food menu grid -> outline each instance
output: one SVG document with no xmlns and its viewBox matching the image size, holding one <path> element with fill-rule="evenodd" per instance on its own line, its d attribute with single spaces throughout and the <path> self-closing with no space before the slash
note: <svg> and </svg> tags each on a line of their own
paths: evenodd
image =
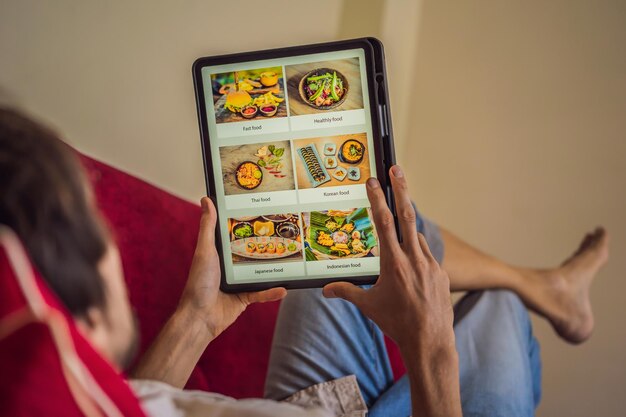
<svg viewBox="0 0 626 417">
<path fill-rule="evenodd" d="M 209 166 L 215 176 L 226 277 L 228 282 L 250 283 L 271 280 L 307 279 L 342 276 L 375 275 L 379 273 L 378 240 L 366 194 L 365 181 L 376 174 L 376 164 L 373 158 L 373 143 L 364 52 L 360 49 L 349 50 L 202 68 L 212 160 Z"/>
</svg>

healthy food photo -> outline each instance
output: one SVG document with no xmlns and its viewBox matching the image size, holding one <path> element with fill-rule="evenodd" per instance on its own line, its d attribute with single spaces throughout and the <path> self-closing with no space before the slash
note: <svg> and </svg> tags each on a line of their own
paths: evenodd
<svg viewBox="0 0 626 417">
<path fill-rule="evenodd" d="M 305 247 L 305 256 L 307 261 L 328 260 L 348 258 L 358 258 L 368 256 L 379 256 L 378 241 L 373 221 L 371 219 L 371 212 L 369 208 L 355 208 L 357 209 L 340 210 L 314 211 L 303 214 L 306 240 Z"/>
<path fill-rule="evenodd" d="M 245 194 L 252 192 L 269 192 L 295 189 L 295 185 L 291 153 L 289 141 L 277 141 L 272 142 L 221 147 L 220 154 L 225 195 Z"/>
<path fill-rule="evenodd" d="M 290 116 L 317 113 L 323 113 L 329 111 L 351 110 L 363 108 L 363 102 L 359 62 L 358 58 L 345 59 L 285 66 L 289 99 Z"/>
<path fill-rule="evenodd" d="M 287 213 L 258 216 L 249 216 L 228 219 L 228 225 L 231 242 L 231 250 L 233 263 L 268 262 L 302 261 L 302 255 L 301 220 L 298 214 Z"/>
<path fill-rule="evenodd" d="M 251 120 L 262 120 L 279 117 L 287 117 L 287 111 L 285 101 L 283 72 L 281 67 L 272 67 L 250 70 L 238 71 L 211 75 L 213 99 L 215 111 L 216 123 L 237 122 Z"/>
<path fill-rule="evenodd" d="M 370 176 L 370 162 L 367 141 L 367 135 L 363 133 L 300 139 L 293 141 L 294 147 L 298 188 L 303 189 L 322 187 L 363 184 Z"/>
</svg>

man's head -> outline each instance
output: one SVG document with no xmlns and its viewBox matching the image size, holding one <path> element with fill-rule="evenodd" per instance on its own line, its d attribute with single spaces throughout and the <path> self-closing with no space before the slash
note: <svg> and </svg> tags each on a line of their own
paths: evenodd
<svg viewBox="0 0 626 417">
<path fill-rule="evenodd" d="M 35 265 L 51 288 L 76 319 L 79 328 L 104 355 L 119 366 L 126 366 L 136 346 L 136 332 L 126 291 L 118 252 L 95 206 L 90 186 L 73 150 L 59 139 L 55 133 L 15 111 L 0 108 L 0 223 L 9 227 L 19 236 Z"/>
</svg>

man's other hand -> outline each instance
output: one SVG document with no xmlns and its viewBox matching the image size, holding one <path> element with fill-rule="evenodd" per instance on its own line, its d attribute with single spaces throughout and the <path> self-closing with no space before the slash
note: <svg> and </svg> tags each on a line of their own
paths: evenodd
<svg viewBox="0 0 626 417">
<path fill-rule="evenodd" d="M 341 282 L 329 284 L 324 287 L 324 296 L 329 297 L 340 297 L 355 304 L 362 312 L 379 326 L 383 332 L 392 338 L 400 348 L 414 349 L 416 345 L 429 345 L 434 348 L 443 347 L 454 347 L 453 314 L 450 297 L 449 278 L 434 258 L 423 235 L 416 232 L 416 214 L 410 199 L 406 180 L 399 166 L 393 166 L 390 171 L 400 229 L 404 241 L 400 243 L 396 232 L 394 218 L 386 202 L 384 193 L 378 181 L 371 177 L 367 182 L 367 190 L 379 239 L 381 270 L 377 283 L 368 291 L 349 283 Z"/>
<path fill-rule="evenodd" d="M 286 290 L 282 288 L 275 288 L 263 291 L 232 294 L 223 293 L 220 289 L 220 263 L 215 241 L 215 232 L 217 217 L 216 209 L 209 198 L 205 197 L 201 199 L 202 213 L 198 239 L 187 283 L 180 301 L 179 309 L 192 314 L 205 323 L 212 339 L 216 337 L 235 321 L 240 314 L 252 303 L 274 301 L 282 299 L 286 294 Z"/>
</svg>

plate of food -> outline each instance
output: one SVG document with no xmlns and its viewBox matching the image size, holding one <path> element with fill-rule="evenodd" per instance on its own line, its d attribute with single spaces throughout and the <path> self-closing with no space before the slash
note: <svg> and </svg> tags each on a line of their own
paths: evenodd
<svg viewBox="0 0 626 417">
<path fill-rule="evenodd" d="M 328 68 L 319 68 L 310 71 L 301 78 L 298 88 L 300 97 L 306 104 L 314 108 L 322 110 L 327 110 L 335 108 L 341 105 L 345 100 L 349 91 L 349 86 L 346 77 L 340 72 L 334 69 Z"/>
<path fill-rule="evenodd" d="M 326 211 L 318 212 L 314 211 L 310 213 L 308 229 L 306 233 L 308 246 L 306 250 L 307 260 L 317 260 L 347 258 L 357 258 L 367 256 L 374 247 L 378 244 L 373 225 L 366 208 L 361 208 L 351 211 Z"/>
<path fill-rule="evenodd" d="M 337 159 L 333 156 L 326 156 L 324 159 L 324 166 L 329 169 L 333 169 L 337 167 Z"/>
<path fill-rule="evenodd" d="M 263 236 L 269 236 L 274 235 L 275 231 L 275 225 L 273 221 L 264 221 L 258 220 L 253 223 L 253 234 L 258 237 Z"/>
<path fill-rule="evenodd" d="M 331 175 L 336 179 L 339 181 L 343 181 L 345 178 L 347 174 L 347 170 L 344 168 L 340 166 L 338 166 Z"/>
<path fill-rule="evenodd" d="M 324 155 L 329 156 L 334 156 L 336 153 L 336 144 L 332 143 L 328 143 L 324 144 L 324 152 L 323 150 Z"/>
<path fill-rule="evenodd" d="M 252 237 L 254 233 L 253 227 L 250 223 L 246 222 L 241 222 L 235 224 L 232 229 L 232 234 L 233 232 L 234 237 L 239 239 L 244 238 Z"/>
<path fill-rule="evenodd" d="M 298 154 L 302 160 L 309 180 L 313 187 L 316 187 L 331 180 L 327 170 L 325 168 L 314 144 L 310 144 L 297 150 Z"/>
<path fill-rule="evenodd" d="M 242 188 L 247 190 L 251 190 L 257 188 L 261 183 L 263 179 L 263 173 L 259 165 L 253 162 L 249 161 L 243 161 L 237 168 L 235 172 L 235 180 L 237 184 Z"/>
<path fill-rule="evenodd" d="M 278 237 L 248 237 L 250 238 L 238 239 L 231 243 L 231 250 L 233 254 L 247 258 L 258 260 L 284 258 L 299 253 L 301 249 L 301 243 L 295 240 Z"/>
<path fill-rule="evenodd" d="M 290 222 L 284 222 L 279 224 L 276 228 L 276 234 L 280 237 L 291 239 L 295 239 L 299 236 L 300 232 L 298 227 L 294 223 Z"/>
<path fill-rule="evenodd" d="M 341 146 L 339 150 L 339 159 L 343 162 L 351 164 L 357 164 L 361 162 L 364 156 L 365 152 L 365 146 L 359 141 L 355 139 L 347 139 Z"/>
<path fill-rule="evenodd" d="M 355 181 L 359 181 L 361 177 L 360 170 L 358 167 L 349 167 L 347 171 L 347 176 L 349 180 Z"/>
</svg>

